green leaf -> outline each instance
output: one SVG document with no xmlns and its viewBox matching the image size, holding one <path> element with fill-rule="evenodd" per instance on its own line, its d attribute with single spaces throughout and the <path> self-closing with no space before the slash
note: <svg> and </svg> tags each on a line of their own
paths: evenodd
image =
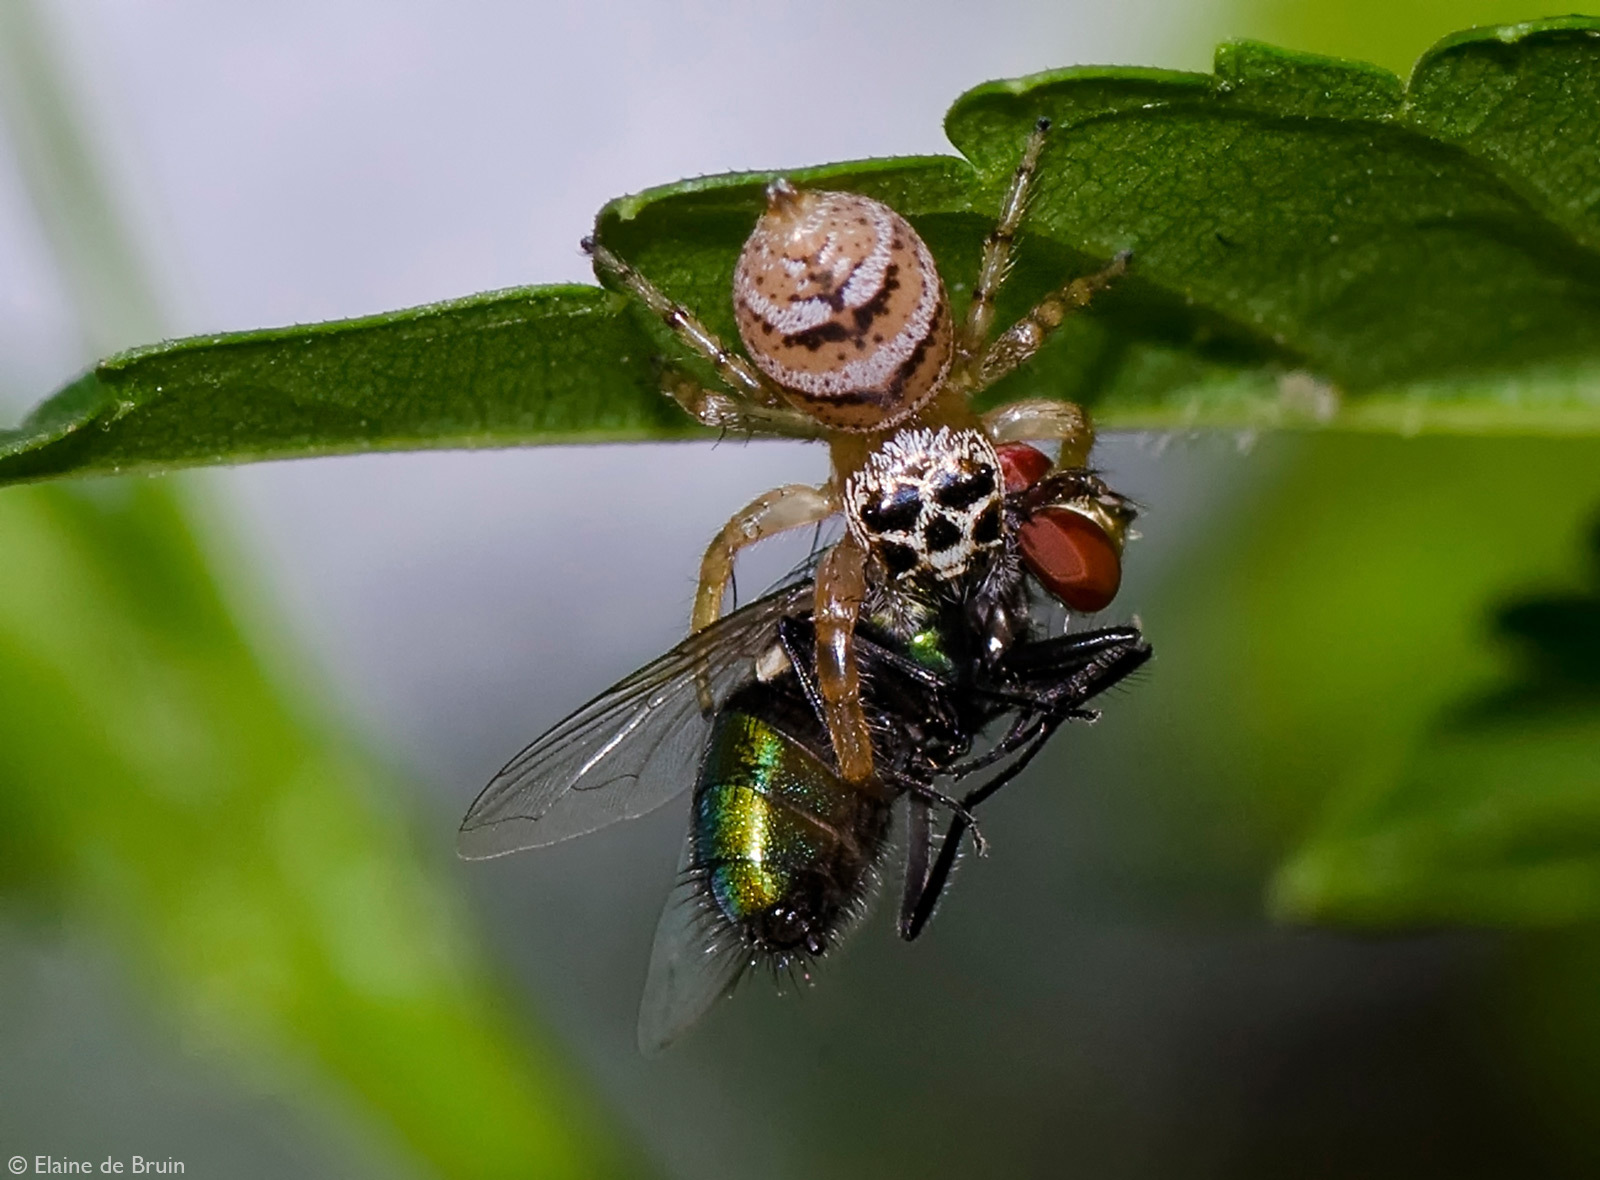
<svg viewBox="0 0 1600 1180">
<path fill-rule="evenodd" d="M 402 816 L 408 804 L 363 755 L 290 708 L 237 629 L 186 526 L 170 484 L 116 482 L 87 489 L 23 488 L 0 500 L 0 895 L 50 909 L 113 940 L 174 1010 L 188 1046 L 228 1057 L 253 1078 L 348 1110 L 446 1177 L 587 1176 L 621 1170 L 592 1113 L 556 1061 L 503 1016 L 512 1005 L 473 950 L 464 904 L 437 859 L 421 854 Z"/>
<path fill-rule="evenodd" d="M 1448 37 L 1421 59 L 1411 80 L 1407 117 L 1436 138 L 1460 145 L 1491 166 L 1497 175 L 1590 250 L 1600 247 L 1600 102 L 1600 71 L 1594 69 L 1600 49 L 1600 21 L 1581 16 L 1513 26 L 1486 36 L 1477 30 Z"/>
<path fill-rule="evenodd" d="M 1423 59 L 1416 78 L 1428 85 L 1428 124 L 1412 116 L 1413 96 L 1381 70 L 1239 43 L 1219 50 L 1215 77 L 1113 76 L 1072 71 L 978 89 L 958 102 L 947 123 L 952 140 L 997 178 L 1031 117 L 1049 115 L 1063 128 L 1063 151 L 1044 180 L 1033 228 L 1092 256 L 1133 249 L 1139 285 L 1154 284 L 1171 303 L 1159 323 L 1127 331 L 1125 368 L 1076 393 L 1106 420 L 1161 425 L 1163 413 L 1202 423 L 1272 422 L 1289 372 L 1304 369 L 1324 385 L 1328 415 L 1343 426 L 1402 430 L 1593 431 L 1600 422 L 1600 260 L 1568 226 L 1554 223 L 1525 194 L 1543 190 L 1544 173 L 1525 175 L 1519 193 L 1463 142 L 1447 143 L 1428 133 L 1441 99 L 1480 101 L 1435 82 L 1450 49 Z M 1163 340 L 1202 356 L 1217 323 L 1229 333 L 1236 356 L 1212 364 L 1254 395 L 1247 405 L 1210 400 L 1183 384 L 1153 389 L 1138 361 Z M 1571 135 L 1592 145 L 1600 130 L 1578 84 L 1559 100 L 1522 106 L 1518 132 L 1537 143 Z M 1481 34 L 1517 58 L 1521 72 L 1564 79 L 1572 69 L 1570 28 Z M 1585 36 L 1588 73 L 1600 73 L 1600 36 Z M 1589 189 L 1600 184 L 1600 153 L 1590 152 L 1582 166 Z"/>
<path fill-rule="evenodd" d="M 691 422 L 653 390 L 650 342 L 621 310 L 622 299 L 593 287 L 555 286 L 497 292 L 381 316 L 304 327 L 186 339 L 112 356 L 38 408 L 20 432 L 0 435 L 0 472 L 14 480 L 75 471 L 109 471 L 381 449 L 492 445 L 542 438 L 573 442 L 671 437 L 690 433 Z"/>
<path fill-rule="evenodd" d="M 1108 428 L 1334 426 L 1358 430 L 1553 433 L 1600 432 L 1600 72 L 1600 20 L 1569 18 L 1455 35 L 1420 61 L 1408 87 L 1381 68 L 1241 43 L 1221 47 L 1212 76 L 1137 69 L 1071 69 L 977 87 L 955 102 L 945 128 L 964 158 L 904 158 L 790 171 L 796 182 L 864 191 L 893 203 L 927 236 L 959 304 L 1009 174 L 1037 117 L 1056 122 L 1000 317 L 1014 317 L 1055 284 L 1125 248 L 1135 252 L 1132 274 L 991 397 L 1058 396 L 1086 403 Z M 40 407 L 20 430 L 0 436 L 0 480 L 345 451 L 683 437 L 696 433 L 657 393 L 657 357 L 685 361 L 680 345 L 623 300 L 583 287 L 546 287 L 504 292 L 364 320 L 184 341 L 114 357 Z M 609 204 L 598 219 L 600 236 L 728 338 L 734 336 L 727 291 L 734 258 L 760 207 L 764 173 L 689 180 Z"/>
<path fill-rule="evenodd" d="M 1108 757 L 1107 773 L 1127 776 L 1115 789 L 1138 812 L 1137 847 L 1119 846 L 1119 865 L 1158 880 L 1180 879 L 1185 905 L 1225 896 L 1242 908 L 1256 908 L 1263 880 L 1404 775 L 1411 752 L 1464 697 L 1502 683 L 1505 662 L 1485 631 L 1485 605 L 1524 596 L 1530 584 L 1562 586 L 1572 579 L 1573 537 L 1600 498 L 1600 469 L 1588 440 L 1431 437 L 1421 439 L 1332 433 L 1267 439 L 1248 459 L 1219 464 L 1234 482 L 1231 496 L 1199 522 L 1173 518 L 1173 496 L 1150 494 L 1149 534 L 1168 531 L 1159 553 L 1130 545 L 1123 609 L 1140 613 L 1157 654 L 1152 673 L 1105 720 L 1140 749 L 1127 768 Z M 1140 568 L 1166 563 L 1158 588 L 1140 591 Z M 1191 461 L 1181 450 L 1168 459 L 1180 471 Z"/>
<path fill-rule="evenodd" d="M 1592 532 L 1591 587 L 1580 593 L 1548 594 L 1516 601 L 1497 612 L 1496 631 L 1518 656 L 1514 674 L 1446 709 L 1410 750 L 1367 767 L 1335 797 L 1333 809 L 1278 877 L 1273 892 L 1278 911 L 1294 919 L 1386 926 L 1449 923 L 1512 926 L 1559 926 L 1600 920 L 1600 528 Z"/>
</svg>

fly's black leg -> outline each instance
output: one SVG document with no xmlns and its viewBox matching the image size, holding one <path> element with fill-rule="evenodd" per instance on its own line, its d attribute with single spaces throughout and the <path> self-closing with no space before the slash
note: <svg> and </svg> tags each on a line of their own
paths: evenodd
<svg viewBox="0 0 1600 1180">
<path fill-rule="evenodd" d="M 998 682 L 973 685 L 969 691 L 982 701 L 1025 714 L 1055 708 L 1054 701 L 1075 698 L 1085 700 L 1115 683 L 1149 658 L 1149 650 L 1136 627 L 1120 627 L 1068 634 L 1015 647 L 1009 652 L 998 673 Z"/>
<path fill-rule="evenodd" d="M 908 842 L 903 893 L 898 925 L 901 936 L 908 941 L 915 938 L 922 923 L 913 924 L 930 876 L 930 861 L 932 854 L 932 829 L 929 805 L 923 800 L 913 797 L 908 802 Z"/>
<path fill-rule="evenodd" d="M 1005 690 L 1033 695 L 1040 710 L 1078 706 L 1126 677 L 1148 660 L 1152 652 L 1137 627 L 1120 627 L 1066 635 L 1013 648 L 1001 667 Z"/>
<path fill-rule="evenodd" d="M 1014 759 L 960 799 L 962 810 L 955 811 L 943 841 L 915 902 L 902 905 L 900 933 L 908 941 L 915 939 L 931 917 L 948 880 L 970 822 L 971 811 L 1019 775 L 1042 750 L 1056 730 L 1068 720 L 1090 718 L 1096 714 L 1081 707 L 1086 701 L 1118 682 L 1147 661 L 1151 653 L 1137 628 L 1112 628 L 1101 631 L 1062 636 L 1027 646 L 1007 669 L 1030 704 L 993 750 L 951 769 L 958 780 L 1015 753 Z"/>
<path fill-rule="evenodd" d="M 1027 645 L 1003 670 L 1015 684 L 1000 686 L 977 685 L 972 691 L 986 700 L 1018 710 L 1018 716 L 1005 736 L 984 754 L 950 768 L 946 773 L 957 780 L 986 768 L 1070 720 L 1096 721 L 1098 712 L 1077 706 L 1125 677 L 1146 660 L 1150 654 L 1137 629 L 1122 627 L 1065 635 Z"/>
<path fill-rule="evenodd" d="M 976 757 L 949 768 L 948 775 L 958 780 L 984 769 L 1004 759 L 1036 736 L 1045 722 L 1045 718 L 1033 713 L 1027 713 L 1018 718 L 1011 728 L 993 747 Z"/>
<path fill-rule="evenodd" d="M 1113 628 L 1100 631 L 1068 635 L 1030 645 L 1023 658 L 1011 662 L 1004 671 L 1016 684 L 999 690 L 978 689 L 988 698 L 1013 704 L 1020 711 L 1010 730 L 995 746 L 981 755 L 951 768 L 947 774 L 958 779 L 989 767 L 1029 743 L 1045 741 L 1061 724 L 1071 720 L 1097 721 L 1099 713 L 1081 705 L 1125 678 L 1148 660 L 1151 651 L 1135 628 Z M 1024 756 L 1030 760 L 1037 751 L 1036 746 Z"/>
<path fill-rule="evenodd" d="M 808 628 L 803 628 L 796 619 L 787 617 L 780 619 L 777 629 L 779 640 L 800 685 L 803 694 L 816 718 L 825 725 L 825 716 L 812 662 L 814 658 L 814 633 Z"/>
<path fill-rule="evenodd" d="M 922 783 L 907 780 L 902 784 L 911 796 L 927 805 L 940 806 L 950 811 L 953 817 L 952 822 L 961 822 L 964 828 L 971 830 L 980 856 L 987 854 L 987 844 L 978 828 L 976 820 L 964 800 L 958 800 Z"/>
<path fill-rule="evenodd" d="M 958 780 L 999 762 L 1027 744 L 1042 736 L 1047 739 L 1063 722 L 1075 720 L 1093 722 L 1099 719 L 1099 711 L 1090 709 L 1070 708 L 1058 714 L 1024 714 L 995 746 L 976 757 L 955 765 L 943 773 Z"/>
<path fill-rule="evenodd" d="M 915 941 L 931 917 L 949 879 L 966 826 L 960 816 L 956 816 L 952 821 L 936 859 L 914 903 L 903 907 L 899 927 L 902 938 L 907 941 Z"/>
<path fill-rule="evenodd" d="M 1044 718 L 1035 734 L 1019 755 L 983 784 L 963 797 L 962 803 L 969 810 L 990 797 L 1020 774 L 1046 745 L 1055 731 L 1067 718 Z"/>
<path fill-rule="evenodd" d="M 1044 724 L 1016 761 L 1008 765 L 984 784 L 962 799 L 963 809 L 954 814 L 936 859 L 923 882 L 920 893 L 914 903 L 910 903 L 911 883 L 908 877 L 906 902 L 903 906 L 899 926 L 901 937 L 910 942 L 919 935 L 934 911 L 956 861 L 962 840 L 971 824 L 971 808 L 985 800 L 1017 776 L 1043 747 L 1060 723 Z"/>
<path fill-rule="evenodd" d="M 1013 647 L 1007 654 L 1003 662 L 1005 669 L 1025 679 L 1052 675 L 1059 680 L 1065 672 L 1089 665 L 1096 657 L 1134 649 L 1145 650 L 1142 632 L 1136 627 L 1120 626 L 1087 631 L 1072 632 Z"/>
<path fill-rule="evenodd" d="M 799 681 L 803 694 L 819 721 L 826 725 L 826 717 L 815 671 L 815 632 L 809 623 L 797 618 L 787 617 L 780 620 L 777 628 L 779 640 Z M 934 672 L 873 641 L 870 637 L 858 633 L 856 640 L 857 662 L 864 674 L 870 676 L 881 669 L 903 674 L 910 683 L 931 693 L 948 690 L 948 684 Z"/>
</svg>

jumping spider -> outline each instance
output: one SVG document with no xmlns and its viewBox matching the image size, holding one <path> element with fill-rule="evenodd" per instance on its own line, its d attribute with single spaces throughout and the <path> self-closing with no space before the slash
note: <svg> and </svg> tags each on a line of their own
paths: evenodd
<svg viewBox="0 0 1600 1180">
<path fill-rule="evenodd" d="M 1024 400 L 978 416 L 970 400 L 1033 355 L 1053 330 L 1127 269 L 1126 251 L 1097 273 L 1069 281 L 991 341 L 995 304 L 1050 125 L 1041 118 L 1029 139 L 1005 196 L 999 221 L 986 239 L 973 295 L 961 325 L 954 325 L 944 284 L 924 241 L 898 213 L 878 201 L 853 193 L 800 190 L 782 178 L 767 186 L 767 205 L 737 260 L 732 293 L 738 328 L 749 359 L 732 352 L 686 308 L 672 301 L 634 268 L 592 238 L 583 243 L 600 272 L 636 295 L 691 348 L 713 364 L 728 390 L 711 390 L 674 374 L 665 391 L 706 426 L 778 436 L 827 439 L 832 475 L 822 486 L 784 485 L 759 497 L 730 518 L 703 556 L 691 627 L 700 632 L 718 619 L 738 551 L 753 542 L 845 512 L 850 528 L 822 559 L 815 577 L 816 677 L 840 774 L 857 785 L 873 778 L 872 738 L 861 704 L 853 634 L 872 580 L 933 576 L 959 563 L 943 562 L 939 524 L 914 534 L 907 529 L 920 510 L 896 512 L 873 477 L 874 458 L 903 429 L 982 431 L 1009 485 L 1033 489 L 1035 511 L 1023 525 L 1021 550 L 1045 587 L 1076 610 L 1097 610 L 1111 601 L 1120 579 L 1120 552 L 1131 510 L 1084 468 L 1094 435 L 1083 409 L 1062 401 Z M 1059 441 L 1058 476 L 1046 478 L 1050 462 L 1025 441 Z M 941 518 L 944 532 L 970 536 Z"/>
</svg>

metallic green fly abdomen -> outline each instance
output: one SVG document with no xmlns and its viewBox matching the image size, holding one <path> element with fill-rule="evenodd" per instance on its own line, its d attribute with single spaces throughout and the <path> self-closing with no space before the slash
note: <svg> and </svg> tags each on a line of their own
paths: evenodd
<svg viewBox="0 0 1600 1180">
<path fill-rule="evenodd" d="M 819 955 L 865 898 L 889 828 L 890 803 L 847 786 L 816 752 L 824 735 L 782 688 L 757 683 L 736 696 L 715 720 L 697 784 L 693 814 L 693 871 L 702 876 L 709 898 L 752 948 L 780 956 L 794 952 Z"/>
</svg>

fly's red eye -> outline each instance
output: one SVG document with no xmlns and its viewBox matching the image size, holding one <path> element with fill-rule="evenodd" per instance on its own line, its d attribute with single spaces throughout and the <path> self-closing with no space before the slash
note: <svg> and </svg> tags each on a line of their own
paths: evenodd
<svg viewBox="0 0 1600 1180">
<path fill-rule="evenodd" d="M 1120 556 L 1115 545 L 1100 526 L 1079 512 L 1057 507 L 1044 507 L 1032 515 L 1020 528 L 1019 541 L 1026 564 L 1048 591 L 1072 610 L 1090 614 L 1103 609 L 1111 603 L 1119 590 L 1121 574 Z"/>
<path fill-rule="evenodd" d="M 999 459 L 1007 494 L 1014 494 L 1033 486 L 1050 470 L 1053 461 L 1045 454 L 1027 443 L 1012 442 L 996 444 L 995 450 Z"/>
</svg>

